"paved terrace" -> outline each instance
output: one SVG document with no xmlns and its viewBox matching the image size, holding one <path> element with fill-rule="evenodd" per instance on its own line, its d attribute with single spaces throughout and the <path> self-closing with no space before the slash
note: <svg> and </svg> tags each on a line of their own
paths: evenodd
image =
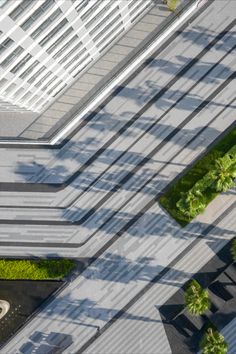
<svg viewBox="0 0 236 354">
<path fill-rule="evenodd" d="M 235 3 L 231 1 L 215 1 L 204 8 L 167 41 L 162 51 L 157 51 L 153 56 L 98 112 L 59 149 L 1 149 L 1 229 L 0 236 L 1 254 L 14 256 L 33 255 L 85 257 L 89 265 L 81 276 L 73 280 L 65 290 L 36 316 L 1 352 L 5 354 L 47 352 L 47 336 L 53 332 L 54 344 L 58 342 L 58 335 L 71 336 L 73 343 L 63 352 L 73 354 L 77 352 L 115 354 L 171 353 L 157 309 L 189 278 L 235 235 L 236 217 L 235 190 L 220 196 L 203 214 L 182 230 L 158 205 L 157 198 L 166 186 L 200 155 L 229 127 L 235 124 L 235 98 L 233 80 L 235 76 Z M 96 335 L 96 325 L 101 327 L 100 335 Z M 65 343 L 61 342 L 61 347 L 66 348 Z"/>
</svg>

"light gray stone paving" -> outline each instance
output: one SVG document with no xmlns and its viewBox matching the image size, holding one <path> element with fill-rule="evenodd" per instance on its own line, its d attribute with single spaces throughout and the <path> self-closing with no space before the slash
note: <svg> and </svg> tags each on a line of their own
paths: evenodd
<svg viewBox="0 0 236 354">
<path fill-rule="evenodd" d="M 43 256 L 92 257 L 96 258 L 79 277 L 75 279 L 49 304 L 28 323 L 0 352 L 4 354 L 32 353 L 26 345 L 38 331 L 46 336 L 53 332 L 72 336 L 73 343 L 64 353 L 75 354 L 84 346 L 83 353 L 128 354 L 157 354 L 170 353 L 170 348 L 157 309 L 235 235 L 236 222 L 235 189 L 219 196 L 208 207 L 205 212 L 183 229 L 162 209 L 155 198 L 167 185 L 198 157 L 224 130 L 235 122 L 235 111 L 233 71 L 235 67 L 234 44 L 234 3 L 216 1 L 205 11 L 147 66 L 140 71 L 91 121 L 74 135 L 62 148 L 57 150 L 35 149 L 1 149 L 1 179 L 0 205 L 0 254 L 15 256 Z M 53 192 L 53 186 L 46 183 L 62 183 L 86 163 L 86 168 L 72 181 Z M 156 283 L 141 295 L 137 296 L 161 272 L 169 267 L 169 271 Z M 91 156 L 110 140 L 109 145 L 90 163 Z M 142 109 L 136 121 L 129 127 L 116 134 Z M 101 326 L 102 333 L 94 340 L 97 326 Z M 225 332 L 232 344 L 231 326 Z M 112 325 L 108 324 L 118 312 L 120 316 Z M 221 31 L 226 32 L 208 47 Z M 158 94 L 146 107 L 147 102 Z M 40 191 L 43 186 L 49 190 Z M 129 308 L 120 314 L 125 306 Z M 24 191 L 27 184 L 30 188 Z M 166 91 L 161 91 L 167 85 Z"/>
</svg>

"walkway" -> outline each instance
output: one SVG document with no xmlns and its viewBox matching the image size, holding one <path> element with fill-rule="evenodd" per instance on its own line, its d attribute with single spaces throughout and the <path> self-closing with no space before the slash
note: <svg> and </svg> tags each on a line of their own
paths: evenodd
<svg viewBox="0 0 236 354">
<path fill-rule="evenodd" d="M 183 230 L 158 206 L 157 198 L 166 186 L 190 164 L 205 151 L 207 147 L 229 127 L 235 123 L 234 84 L 233 86 L 235 60 L 234 51 L 235 4 L 231 1 L 226 2 L 216 1 L 177 33 L 161 52 L 156 54 L 110 101 L 60 149 L 44 150 L 10 149 L 3 152 L 6 158 L 2 161 L 0 202 L 2 206 L 1 219 L 1 254 L 21 255 L 56 255 L 95 258 L 80 277 L 76 278 L 68 287 L 27 325 L 1 352 L 5 354 L 32 353 L 32 335 L 39 331 L 45 335 L 54 332 L 56 342 L 58 334 L 71 335 L 74 343 L 63 352 L 70 354 L 86 352 L 93 354 L 96 345 L 96 353 L 119 353 L 143 354 L 143 347 L 151 353 L 159 354 L 156 348 L 170 352 L 159 317 L 158 307 L 220 248 L 235 235 L 236 218 L 235 196 L 232 191 L 225 204 L 209 221 L 204 215 L 196 219 Z M 96 336 L 97 326 L 101 327 L 101 334 Z M 137 340 L 137 335 L 142 332 L 142 341 Z"/>
</svg>

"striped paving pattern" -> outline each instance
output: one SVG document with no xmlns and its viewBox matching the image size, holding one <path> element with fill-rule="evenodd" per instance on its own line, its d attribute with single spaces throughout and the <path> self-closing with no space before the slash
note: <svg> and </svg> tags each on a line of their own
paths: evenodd
<svg viewBox="0 0 236 354">
<path fill-rule="evenodd" d="M 27 344 L 35 331 L 62 333 L 72 336 L 73 343 L 64 353 L 135 353 L 139 354 L 148 353 L 169 353 L 170 349 L 157 308 L 210 258 L 212 254 L 235 235 L 235 195 L 233 190 L 224 200 L 224 205 L 210 218 L 206 217 L 212 207 L 182 230 L 160 207 L 157 199 L 170 182 L 199 157 L 226 129 L 235 125 L 235 97 L 234 93 L 235 65 L 235 4 L 231 1 L 215 1 L 208 4 L 175 34 L 167 40 L 165 48 L 156 54 L 110 99 L 92 116 L 88 116 L 81 128 L 77 131 L 58 149 L 27 149 L 7 148 L 1 149 L 0 234 L 1 255 L 20 256 L 29 255 L 88 257 L 87 269 L 64 290 L 25 327 L 1 352 L 5 354 L 22 353 L 28 354 L 33 352 Z M 96 325 L 101 327 L 101 334 L 96 336 Z M 135 340 L 137 333 L 144 333 L 140 340 Z M 162 352 L 154 351 L 157 346 Z"/>
</svg>

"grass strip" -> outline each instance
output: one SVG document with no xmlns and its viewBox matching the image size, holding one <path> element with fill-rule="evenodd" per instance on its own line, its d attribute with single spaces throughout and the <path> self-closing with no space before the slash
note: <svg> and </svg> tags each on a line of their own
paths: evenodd
<svg viewBox="0 0 236 354">
<path fill-rule="evenodd" d="M 66 259 L 62 259 L 54 260 L 50 259 L 44 260 L 14 260 L 0 259 L 0 279 L 10 280 L 15 279 L 40 280 L 44 280 L 61 279 L 67 275 L 71 270 L 75 268 L 76 262 L 72 260 Z"/>
<path fill-rule="evenodd" d="M 236 141 L 236 127 L 235 127 L 229 132 L 218 142 L 202 157 L 192 166 L 186 169 L 186 173 L 181 177 L 173 184 L 169 187 L 167 191 L 160 197 L 159 202 L 167 211 L 181 226 L 185 226 L 193 219 L 185 215 L 177 208 L 176 204 L 182 196 L 183 194 L 187 192 L 194 186 L 196 182 L 203 178 L 206 174 L 215 168 L 215 163 L 216 159 L 222 157 L 235 145 Z M 206 206 L 220 193 L 212 190 L 213 189 L 207 188 L 204 194 L 204 197 Z"/>
</svg>

